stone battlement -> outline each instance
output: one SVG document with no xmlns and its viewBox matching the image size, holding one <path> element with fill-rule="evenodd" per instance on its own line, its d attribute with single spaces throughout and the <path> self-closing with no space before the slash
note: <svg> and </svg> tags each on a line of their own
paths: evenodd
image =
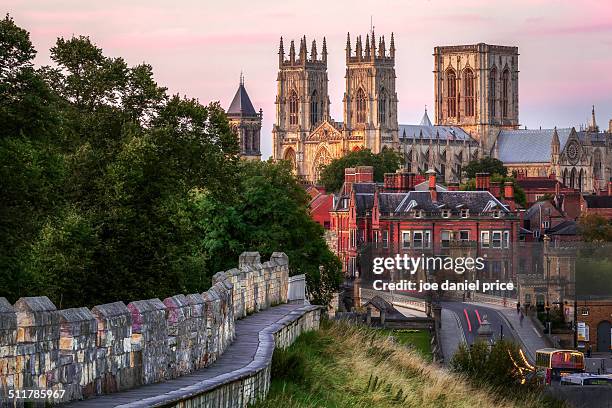
<svg viewBox="0 0 612 408">
<path fill-rule="evenodd" d="M 210 365 L 225 351 L 235 338 L 235 320 L 275 305 L 287 302 L 289 266 L 285 253 L 274 253 L 269 261 L 262 263 L 258 252 L 246 252 L 240 255 L 239 268 L 214 274 L 212 287 L 207 292 L 187 295 L 180 294 L 162 300 L 154 299 L 133 301 L 127 305 L 117 302 L 95 306 L 91 310 L 86 307 L 60 310 L 46 297 L 21 297 L 13 306 L 4 298 L 0 298 L 0 397 L 6 396 L 9 390 L 25 389 L 66 390 L 62 402 L 125 390 L 142 385 L 156 383 L 181 376 Z"/>
</svg>

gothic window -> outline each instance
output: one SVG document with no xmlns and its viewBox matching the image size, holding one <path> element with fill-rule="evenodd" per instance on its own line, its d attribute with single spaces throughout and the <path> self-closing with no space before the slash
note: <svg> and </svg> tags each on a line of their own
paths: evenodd
<svg viewBox="0 0 612 408">
<path fill-rule="evenodd" d="M 258 134 L 256 130 L 253 130 L 252 133 L 252 151 L 257 152 L 258 150 L 257 146 L 258 142 Z"/>
<path fill-rule="evenodd" d="M 582 168 L 579 173 L 578 178 L 577 188 L 581 191 L 583 190 L 584 172 L 584 171 Z"/>
<path fill-rule="evenodd" d="M 509 98 L 510 88 L 509 90 L 510 84 L 510 75 L 509 70 L 505 69 L 502 75 L 502 117 L 507 118 L 509 115 Z"/>
<path fill-rule="evenodd" d="M 314 160 L 313 168 L 313 172 L 314 180 L 318 181 L 320 177 L 320 173 L 323 168 L 331 162 L 332 158 L 328 151 L 325 147 L 321 147 L 317 153 Z"/>
<path fill-rule="evenodd" d="M 576 169 L 574 168 L 572 168 L 570 175 L 570 188 L 576 188 Z"/>
<path fill-rule="evenodd" d="M 563 184 L 566 188 L 568 185 L 568 174 L 567 169 L 564 169 L 563 174 Z"/>
<path fill-rule="evenodd" d="M 289 100 L 289 119 L 290 125 L 297 125 L 298 121 L 298 99 L 297 95 L 295 91 L 292 91 Z"/>
<path fill-rule="evenodd" d="M 311 126 L 315 126 L 319 121 L 319 117 L 318 106 L 319 106 L 317 98 L 317 92 L 318 91 L 314 90 L 311 96 L 310 117 Z"/>
<path fill-rule="evenodd" d="M 357 123 L 362 124 L 366 124 L 366 97 L 365 93 L 361 87 L 357 92 L 356 103 L 356 115 Z"/>
<path fill-rule="evenodd" d="M 381 89 L 381 91 L 379 95 L 378 106 L 378 123 L 382 125 L 386 123 L 387 105 L 387 101 L 386 94 L 384 89 Z"/>
<path fill-rule="evenodd" d="M 447 72 L 447 109 L 449 117 L 456 117 L 456 74 L 452 69 Z"/>
<path fill-rule="evenodd" d="M 295 152 L 292 148 L 288 148 L 290 149 L 287 149 L 284 155 L 284 160 L 289 161 L 291 164 L 292 169 L 295 170 L 296 168 L 296 156 Z"/>
<path fill-rule="evenodd" d="M 465 83 L 465 92 L 464 90 L 465 98 L 465 116 L 474 116 L 475 112 L 474 107 L 474 75 L 472 69 L 467 69 L 464 74 L 465 78 L 464 77 Z"/>
<path fill-rule="evenodd" d="M 603 178 L 602 173 L 602 157 L 600 149 L 596 149 L 594 153 L 594 157 L 593 162 L 594 163 L 593 172 L 594 178 L 599 180 Z"/>
<path fill-rule="evenodd" d="M 490 117 L 493 118 L 496 116 L 496 83 L 497 71 L 495 67 L 490 71 L 489 78 L 489 109 Z"/>
</svg>

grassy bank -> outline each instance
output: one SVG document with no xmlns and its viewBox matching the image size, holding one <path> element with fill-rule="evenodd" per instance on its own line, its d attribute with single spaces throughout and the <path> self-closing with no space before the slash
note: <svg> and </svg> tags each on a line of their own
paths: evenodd
<svg viewBox="0 0 612 408">
<path fill-rule="evenodd" d="M 395 340 L 390 338 L 389 333 L 340 323 L 323 322 L 321 330 L 303 334 L 289 350 L 275 352 L 272 373 L 273 379 L 268 399 L 257 404 L 256 408 L 303 408 L 328 407 L 332 408 L 407 407 L 431 408 L 450 407 L 468 408 L 483 407 L 542 407 L 547 406 L 539 397 L 531 395 L 518 395 L 512 400 L 498 396 L 493 390 L 473 387 L 466 379 L 451 373 L 428 362 L 418 344 L 411 348 L 400 343 L 409 342 L 411 336 L 421 343 L 422 348 L 424 338 L 418 339 L 417 333 L 404 333 L 402 341 L 394 334 Z"/>
</svg>

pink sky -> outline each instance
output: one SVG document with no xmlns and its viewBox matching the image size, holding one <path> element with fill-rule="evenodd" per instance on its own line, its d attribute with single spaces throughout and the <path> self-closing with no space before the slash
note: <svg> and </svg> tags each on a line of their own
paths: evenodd
<svg viewBox="0 0 612 408">
<path fill-rule="evenodd" d="M 591 105 L 595 104 L 599 125 L 606 128 L 612 116 L 612 3 L 606 0 L 525 0 L 513 1 L 475 0 L 393 0 L 361 1 L 327 0 L 189 1 L 173 2 L 157 0 L 97 1 L 6 0 L 2 3 L 19 25 L 29 30 L 38 52 L 38 64 L 49 64 L 48 51 L 58 36 L 88 35 L 110 56 L 123 56 L 131 65 L 145 61 L 153 66 L 158 82 L 173 92 L 195 97 L 204 103 L 217 99 L 227 108 L 237 88 L 240 72 L 244 70 L 246 87 L 256 108 L 263 108 L 262 152 L 265 159 L 271 154 L 271 127 L 274 122 L 278 40 L 281 35 L 288 40 L 306 35 L 309 42 L 315 37 L 319 45 L 323 36 L 327 37 L 329 55 L 328 70 L 332 117 L 341 120 L 344 85 L 344 48 L 347 31 L 364 34 L 369 30 L 371 15 L 378 35 L 395 33 L 397 50 L 396 65 L 400 123 L 417 123 L 425 105 L 433 105 L 433 46 L 481 42 L 518 46 L 520 54 L 520 123 L 529 127 L 578 126 L 588 120 Z"/>
</svg>

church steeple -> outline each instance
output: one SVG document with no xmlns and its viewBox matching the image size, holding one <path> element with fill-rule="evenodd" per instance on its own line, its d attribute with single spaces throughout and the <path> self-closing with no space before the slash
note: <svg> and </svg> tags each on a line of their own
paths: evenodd
<svg viewBox="0 0 612 408">
<path fill-rule="evenodd" d="M 588 130 L 592 132 L 598 132 L 599 130 L 597 125 L 596 122 L 595 112 L 594 105 L 592 107 L 592 113 L 591 120 L 589 124 Z"/>
</svg>

